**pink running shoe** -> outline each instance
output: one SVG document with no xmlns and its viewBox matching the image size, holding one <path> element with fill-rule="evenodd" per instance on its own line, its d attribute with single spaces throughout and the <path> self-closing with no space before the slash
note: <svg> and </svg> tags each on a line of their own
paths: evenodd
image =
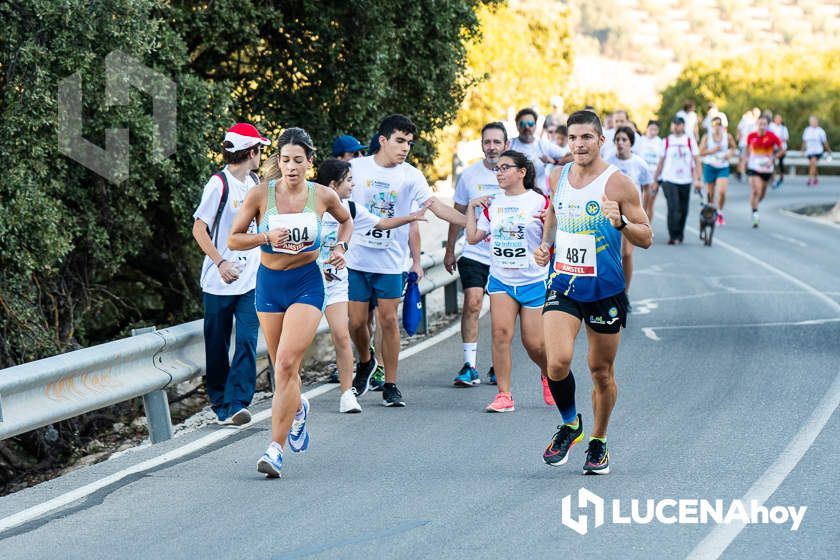
<svg viewBox="0 0 840 560">
<path fill-rule="evenodd" d="M 494 399 L 485 409 L 486 412 L 494 412 L 496 413 L 511 412 L 515 410 L 514 402 L 510 393 L 499 392 Z"/>
<path fill-rule="evenodd" d="M 543 391 L 543 395 L 546 405 L 553 406 L 555 405 L 555 401 L 549 387 L 547 377 L 541 376 L 542 385 Z"/>
<path fill-rule="evenodd" d="M 723 215 L 720 211 L 718 214 L 717 221 L 717 225 L 720 226 L 725 226 L 726 223 Z"/>
</svg>

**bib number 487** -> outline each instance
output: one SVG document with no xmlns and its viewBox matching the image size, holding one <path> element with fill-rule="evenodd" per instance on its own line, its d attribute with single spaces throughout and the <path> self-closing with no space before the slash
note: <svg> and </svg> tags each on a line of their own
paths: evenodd
<svg viewBox="0 0 840 560">
<path fill-rule="evenodd" d="M 587 250 L 588 249 L 568 247 L 566 254 L 566 262 L 573 264 L 581 264 L 585 262 Z"/>
</svg>

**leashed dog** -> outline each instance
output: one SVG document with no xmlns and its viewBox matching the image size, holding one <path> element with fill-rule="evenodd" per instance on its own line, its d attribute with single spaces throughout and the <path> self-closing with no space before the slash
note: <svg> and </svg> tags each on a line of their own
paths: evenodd
<svg viewBox="0 0 840 560">
<path fill-rule="evenodd" d="M 703 202 L 701 207 L 699 223 L 700 227 L 700 232 L 699 236 L 706 246 L 711 246 L 718 213 L 717 206 Z"/>
</svg>

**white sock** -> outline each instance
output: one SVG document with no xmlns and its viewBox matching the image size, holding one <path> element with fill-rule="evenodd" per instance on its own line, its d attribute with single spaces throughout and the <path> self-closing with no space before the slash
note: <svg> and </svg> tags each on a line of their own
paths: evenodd
<svg viewBox="0 0 840 560">
<path fill-rule="evenodd" d="M 464 358 L 464 362 L 469 364 L 472 368 L 476 367 L 477 344 L 476 342 L 468 343 L 463 343 Z"/>
</svg>

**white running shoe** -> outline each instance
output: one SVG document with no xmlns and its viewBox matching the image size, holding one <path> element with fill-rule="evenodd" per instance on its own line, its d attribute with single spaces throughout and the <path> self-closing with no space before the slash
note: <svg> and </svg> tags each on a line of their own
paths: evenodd
<svg viewBox="0 0 840 560">
<path fill-rule="evenodd" d="M 340 413 L 360 413 L 362 410 L 354 393 L 352 388 L 343 392 L 340 397 L 340 407 L 339 409 Z"/>
<path fill-rule="evenodd" d="M 247 408 L 243 408 L 234 413 L 230 418 L 230 423 L 236 426 L 240 426 L 251 422 L 252 416 L 250 412 Z"/>
<path fill-rule="evenodd" d="M 310 438 L 306 425 L 310 408 L 310 404 L 305 396 L 301 395 L 300 400 L 303 413 L 299 419 L 296 416 L 292 423 L 288 436 L 288 442 L 291 451 L 297 453 L 304 452 L 308 449 Z"/>
</svg>

